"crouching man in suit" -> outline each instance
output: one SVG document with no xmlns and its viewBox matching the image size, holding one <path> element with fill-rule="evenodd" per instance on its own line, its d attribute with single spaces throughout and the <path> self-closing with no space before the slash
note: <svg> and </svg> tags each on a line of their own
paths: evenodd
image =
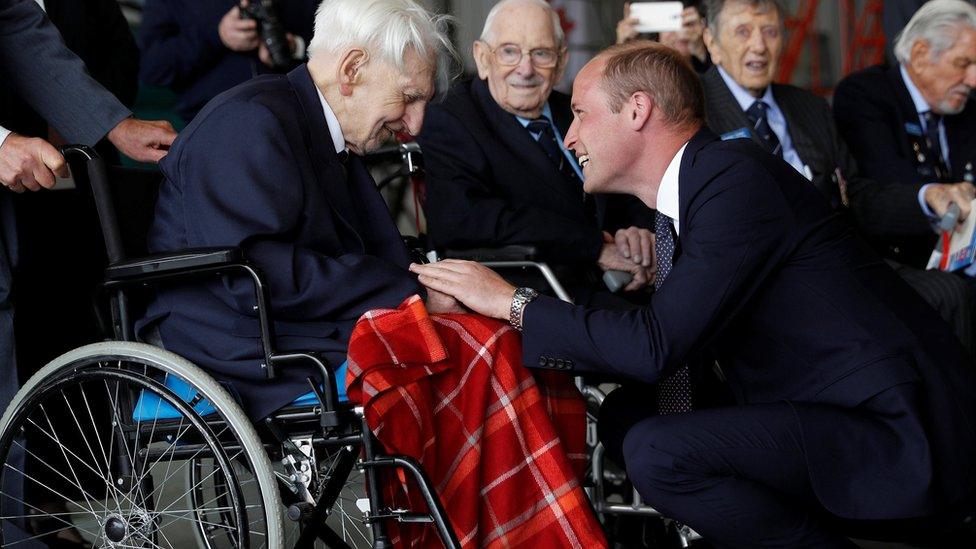
<svg viewBox="0 0 976 549">
<path fill-rule="evenodd" d="M 426 286 L 452 295 L 477 312 L 508 321 L 523 332 L 523 362 L 575 372 L 610 372 L 648 383 L 670 378 L 692 353 L 707 350 L 717 357 L 736 396 L 737 405 L 658 416 L 655 398 L 640 386 L 625 386 L 609 396 L 600 415 L 600 432 L 610 454 L 623 461 L 632 482 L 651 505 L 724 547 L 794 546 L 815 547 L 854 547 L 826 516 L 857 520 L 913 517 L 933 514 L 971 493 L 976 483 L 971 457 L 976 446 L 976 381 L 959 344 L 943 321 L 878 258 L 808 182 L 785 162 L 747 139 L 722 141 L 704 126 L 704 97 L 699 79 L 674 50 L 646 42 L 613 47 L 595 58 L 576 77 L 573 96 L 574 122 L 565 139 L 584 167 L 587 192 L 631 193 L 658 210 L 656 291 L 648 307 L 626 312 L 589 310 L 515 288 L 481 265 L 455 261 L 411 266 Z M 658 402 L 681 394 L 661 392 Z"/>
<path fill-rule="evenodd" d="M 367 310 L 395 306 L 421 288 L 406 269 L 409 259 L 399 234 L 361 158 L 396 132 L 418 133 L 438 75 L 438 56 L 451 50 L 442 20 L 429 14 L 414 0 L 325 0 L 317 13 L 314 36 L 309 46 L 310 60 L 286 75 L 268 75 L 240 85 L 212 100 L 184 131 L 161 167 L 165 175 L 150 236 L 151 250 L 160 252 L 185 248 L 239 246 L 267 276 L 279 350 L 303 349 L 321 352 L 332 364 L 343 364 L 353 323 Z M 156 327 L 164 345 L 233 384 L 250 416 L 261 418 L 307 392 L 306 373 L 288 369 L 270 386 L 260 370 L 259 327 L 250 284 L 237 280 L 166 288 L 149 306 L 141 331 Z M 428 292 L 428 308 L 439 313 L 450 306 Z M 410 36 L 407 42 L 390 41 L 389 36 Z"/>
</svg>

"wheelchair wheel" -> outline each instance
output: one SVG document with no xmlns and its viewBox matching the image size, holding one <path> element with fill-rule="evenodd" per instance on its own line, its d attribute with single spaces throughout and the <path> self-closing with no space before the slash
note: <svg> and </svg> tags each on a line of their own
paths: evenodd
<svg viewBox="0 0 976 549">
<path fill-rule="evenodd" d="M 0 547 L 20 544 L 23 530 L 43 541 L 54 541 L 60 531 L 75 531 L 95 547 L 169 547 L 192 546 L 194 532 L 207 532 L 211 548 L 283 548 L 283 528 L 278 487 L 268 457 L 249 419 L 229 394 L 212 377 L 184 359 L 157 347 L 131 342 L 103 342 L 76 349 L 51 362 L 23 385 L 0 420 L 0 495 L 4 501 L 0 525 Z M 25 466 L 22 455 L 34 456 L 44 446 L 44 459 L 35 459 L 32 467 Z M 60 509 L 52 512 L 45 502 L 57 501 Z M 178 390 L 169 381 L 174 377 L 182 381 Z M 197 494 L 192 506 L 188 494 Z"/>
</svg>

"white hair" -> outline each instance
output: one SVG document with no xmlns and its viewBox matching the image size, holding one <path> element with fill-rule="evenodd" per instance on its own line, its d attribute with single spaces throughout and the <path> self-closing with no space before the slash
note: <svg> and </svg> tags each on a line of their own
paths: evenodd
<svg viewBox="0 0 976 549">
<path fill-rule="evenodd" d="M 313 37 L 308 46 L 309 57 L 340 53 L 346 48 L 356 46 L 365 48 L 401 71 L 405 70 L 404 54 L 412 49 L 420 56 L 427 59 L 430 66 L 436 68 L 438 88 L 446 89 L 452 62 L 457 62 L 458 57 L 449 37 L 448 26 L 454 19 L 447 15 L 435 15 L 429 12 L 415 0 L 323 0 L 316 12 Z"/>
<path fill-rule="evenodd" d="M 501 0 L 494 5 L 487 15 L 481 35 L 480 40 L 487 43 L 491 43 L 494 35 L 494 27 L 498 14 L 505 8 L 509 6 L 516 5 L 536 6 L 547 11 L 552 20 L 553 34 L 557 44 L 557 48 L 562 48 L 564 44 L 564 34 L 558 13 L 553 8 L 546 0 Z"/>
<path fill-rule="evenodd" d="M 924 40 L 930 44 L 932 58 L 936 57 L 953 46 L 962 27 L 976 28 L 976 8 L 962 0 L 933 0 L 923 5 L 913 16 L 896 38 L 894 49 L 895 58 L 904 65 L 910 61 L 912 48 L 917 41 Z"/>
</svg>

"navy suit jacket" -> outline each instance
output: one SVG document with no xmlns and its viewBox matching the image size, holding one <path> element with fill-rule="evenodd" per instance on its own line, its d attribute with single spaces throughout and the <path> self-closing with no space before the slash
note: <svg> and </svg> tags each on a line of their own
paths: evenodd
<svg viewBox="0 0 976 549">
<path fill-rule="evenodd" d="M 976 379 L 949 327 L 856 237 L 853 230 L 792 167 L 748 140 L 721 141 L 705 128 L 692 138 L 681 159 L 679 178 L 679 251 L 670 274 L 645 309 L 627 312 L 588 310 L 542 296 L 527 306 L 524 313 L 524 363 L 581 371 L 612 372 L 651 383 L 677 369 L 692 352 L 705 350 L 717 357 L 740 404 L 789 401 L 802 427 L 813 488 L 832 513 L 851 518 L 890 518 L 921 515 L 958 498 L 976 484 L 973 456 L 976 449 Z M 873 396 L 899 384 L 915 384 L 921 397 L 917 409 L 906 409 L 890 441 L 866 440 L 859 431 L 856 411 L 848 424 L 822 424 L 808 411 L 824 406 L 853 410 Z"/>
<path fill-rule="evenodd" d="M 596 216 L 586 210 L 582 187 L 569 181 L 559 171 L 533 137 L 512 114 L 503 110 L 492 97 L 485 80 L 476 79 L 455 84 L 442 103 L 430 106 L 418 141 L 422 147 L 428 174 L 425 208 L 429 237 L 434 247 L 459 249 L 517 244 L 535 245 L 539 251 L 541 259 L 556 264 L 595 264 L 603 244 L 601 229 L 613 230 L 634 225 L 653 230 L 653 212 L 629 196 L 595 196 Z M 548 100 L 555 123 L 564 137 L 572 120 L 568 96 L 553 91 Z"/>
<path fill-rule="evenodd" d="M 218 34 L 219 22 L 228 11 L 238 4 L 238 0 L 146 0 L 140 32 L 142 55 L 140 79 L 147 84 L 171 88 L 181 95 L 176 111 L 188 122 L 206 103 L 218 94 L 257 75 L 273 72 L 270 68 L 259 61 L 256 51 L 244 52 L 233 52 L 222 43 Z M 311 40 L 317 0 L 279 0 L 276 4 L 279 18 L 286 31 L 303 38 L 307 44 Z"/>
<path fill-rule="evenodd" d="M 919 121 L 917 112 L 901 76 L 899 66 L 890 67 L 875 66 L 850 75 L 840 82 L 836 89 L 833 108 L 838 128 L 863 173 L 867 176 L 883 184 L 899 184 L 912 186 L 916 191 L 922 184 L 937 182 L 931 158 L 919 163 L 915 147 L 925 152 L 924 136 L 912 135 L 907 129 L 909 124 L 918 127 Z M 962 182 L 968 173 L 973 175 L 976 162 L 976 103 L 971 98 L 961 114 L 944 117 L 944 122 L 949 151 L 951 177 L 942 182 Z M 931 232 L 912 239 L 893 240 L 888 247 L 893 257 L 917 266 L 928 258 L 937 237 Z"/>
<path fill-rule="evenodd" d="M 254 79 L 219 96 L 183 131 L 160 166 L 165 175 L 150 236 L 150 251 L 161 252 L 195 247 L 240 246 L 265 275 L 269 285 L 278 350 L 320 350 L 335 366 L 343 361 L 354 322 L 368 309 L 397 306 L 404 298 L 421 290 L 406 269 L 410 259 L 384 202 L 360 158 L 352 156 L 348 163 L 348 180 L 343 174 L 316 89 L 304 64 L 287 75 L 270 75 Z M 157 322 L 165 346 L 233 384 L 251 417 L 262 417 L 309 390 L 304 378 L 310 372 L 283 368 L 274 382 L 265 380 L 259 365 L 261 354 L 252 285 L 240 278 L 205 284 L 195 283 L 159 291 L 140 327 Z"/>
</svg>

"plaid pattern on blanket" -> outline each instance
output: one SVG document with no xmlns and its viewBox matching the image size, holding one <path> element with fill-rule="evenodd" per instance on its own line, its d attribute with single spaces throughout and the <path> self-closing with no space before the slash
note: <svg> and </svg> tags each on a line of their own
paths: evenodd
<svg viewBox="0 0 976 549">
<path fill-rule="evenodd" d="M 364 406 L 368 424 L 388 452 L 417 458 L 432 480 L 462 547 L 558 547 L 591 548 L 606 547 L 606 542 L 579 481 L 585 467 L 585 403 L 569 377 L 546 371 L 529 372 L 521 363 L 520 335 L 506 324 L 477 315 L 453 314 L 429 317 L 420 298 L 414 295 L 394 310 L 374 310 L 363 315 L 351 336 L 347 380 L 349 399 Z M 393 541 L 401 547 L 440 547 L 437 535 L 430 526 L 400 526 Z M 416 510 L 425 507 L 416 489 L 402 488 L 394 480 L 398 499 Z"/>
</svg>

